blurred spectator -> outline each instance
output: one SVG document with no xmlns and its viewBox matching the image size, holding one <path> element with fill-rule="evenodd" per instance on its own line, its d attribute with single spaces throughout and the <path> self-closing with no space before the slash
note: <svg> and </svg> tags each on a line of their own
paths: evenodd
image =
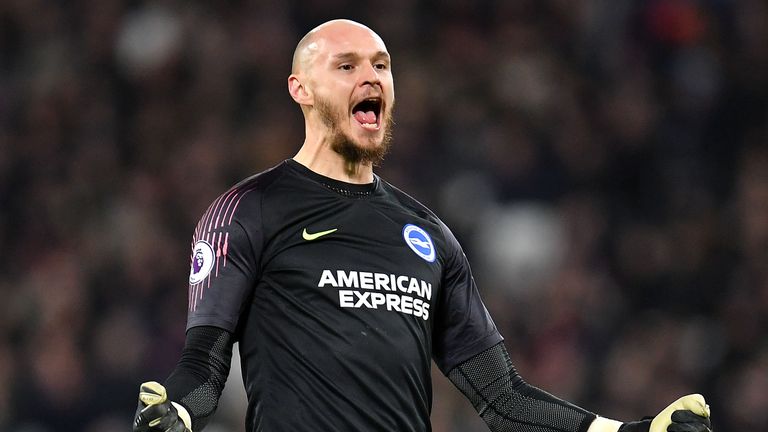
<svg viewBox="0 0 768 432">
<path fill-rule="evenodd" d="M 342 16 L 368 23 L 385 39 L 392 54 L 398 102 L 394 147 L 379 173 L 437 211 L 456 232 L 476 270 L 475 275 L 520 372 L 528 381 L 607 416 L 628 420 L 654 413 L 680 394 L 699 391 L 708 396 L 718 430 L 766 430 L 768 398 L 768 52 L 768 5 L 764 1 L 660 0 L 390 1 L 385 10 L 346 0 L 271 3 L 97 0 L 8 0 L 0 3 L 0 236 L 6 252 L 0 265 L 0 385 L 0 431 L 124 431 L 133 415 L 139 382 L 168 376 L 183 346 L 189 243 L 194 225 L 208 203 L 229 185 L 291 156 L 301 144 L 300 114 L 285 90 L 293 50 L 300 36 L 324 20 Z M 435 372 L 434 431 L 486 431 L 467 401 Z M 235 365 L 212 430 L 242 430 L 244 403 L 239 369 Z"/>
</svg>

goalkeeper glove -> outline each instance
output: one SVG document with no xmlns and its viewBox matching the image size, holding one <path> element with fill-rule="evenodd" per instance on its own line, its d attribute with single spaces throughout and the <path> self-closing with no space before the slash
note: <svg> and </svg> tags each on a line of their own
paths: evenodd
<svg viewBox="0 0 768 432">
<path fill-rule="evenodd" d="M 697 394 L 682 397 L 668 406 L 655 417 L 651 419 L 647 419 L 635 422 L 631 422 L 622 424 L 617 432 L 711 432 L 712 428 L 710 418 L 710 410 L 703 397 Z"/>
<path fill-rule="evenodd" d="M 166 390 L 162 385 L 153 381 L 143 383 L 140 388 L 139 401 L 133 424 L 133 432 L 149 432 L 153 431 L 170 432 L 191 432 L 191 419 L 185 408 L 178 404 L 167 399 Z"/>
</svg>

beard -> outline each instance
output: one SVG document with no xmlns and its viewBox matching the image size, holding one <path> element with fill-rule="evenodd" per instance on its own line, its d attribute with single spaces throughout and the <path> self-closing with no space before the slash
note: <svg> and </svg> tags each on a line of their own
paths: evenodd
<svg viewBox="0 0 768 432">
<path fill-rule="evenodd" d="M 330 129 L 330 141 L 331 149 L 342 156 L 347 164 L 370 163 L 374 166 L 379 166 L 388 152 L 391 143 L 393 122 L 391 108 L 382 123 L 383 136 L 380 143 L 376 143 L 374 138 L 367 139 L 369 145 L 362 145 L 340 129 L 339 125 L 345 120 L 341 112 L 334 110 L 330 102 L 316 96 L 314 106 L 321 120 Z"/>
</svg>

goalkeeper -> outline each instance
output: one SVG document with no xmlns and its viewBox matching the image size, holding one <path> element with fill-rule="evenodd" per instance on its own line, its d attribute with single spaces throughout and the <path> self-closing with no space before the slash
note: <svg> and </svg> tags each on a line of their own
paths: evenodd
<svg viewBox="0 0 768 432">
<path fill-rule="evenodd" d="M 382 39 L 370 29 L 353 21 L 333 20 L 318 27 L 302 38 L 295 51 L 287 89 L 304 114 L 306 139 L 296 155 L 269 170 L 246 179 L 215 200 L 202 217 L 193 235 L 191 256 L 186 343 L 177 366 L 163 385 L 152 381 L 141 385 L 133 431 L 201 432 L 214 413 L 229 370 L 234 342 L 239 343 L 248 407 L 245 421 L 248 432 L 357 431 L 430 432 L 430 415 L 432 399 L 431 360 L 472 402 L 492 432 L 705 432 L 710 430 L 709 409 L 701 395 L 683 396 L 652 419 L 623 423 L 604 418 L 549 394 L 525 382 L 512 365 L 504 342 L 479 296 L 467 259 L 453 234 L 434 213 L 375 174 L 372 168 L 380 162 L 390 143 L 394 94 L 391 58 Z"/>
</svg>

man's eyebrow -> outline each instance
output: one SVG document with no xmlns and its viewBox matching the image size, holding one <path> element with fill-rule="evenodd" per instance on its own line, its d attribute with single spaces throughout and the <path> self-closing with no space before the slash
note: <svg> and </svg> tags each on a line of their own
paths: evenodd
<svg viewBox="0 0 768 432">
<path fill-rule="evenodd" d="M 389 62 L 391 60 L 390 57 L 389 53 L 386 51 L 379 51 L 375 54 L 374 58 L 379 59 L 383 59 Z"/>
<path fill-rule="evenodd" d="M 337 61 L 343 61 L 354 60 L 359 58 L 359 55 L 353 52 L 345 52 L 334 55 L 332 58 Z"/>
<path fill-rule="evenodd" d="M 355 52 L 343 52 L 333 55 L 332 59 L 336 61 L 348 61 L 360 59 L 362 56 Z M 386 51 L 377 51 L 373 56 L 373 58 L 378 59 L 383 58 L 389 60 L 391 55 Z"/>
</svg>

